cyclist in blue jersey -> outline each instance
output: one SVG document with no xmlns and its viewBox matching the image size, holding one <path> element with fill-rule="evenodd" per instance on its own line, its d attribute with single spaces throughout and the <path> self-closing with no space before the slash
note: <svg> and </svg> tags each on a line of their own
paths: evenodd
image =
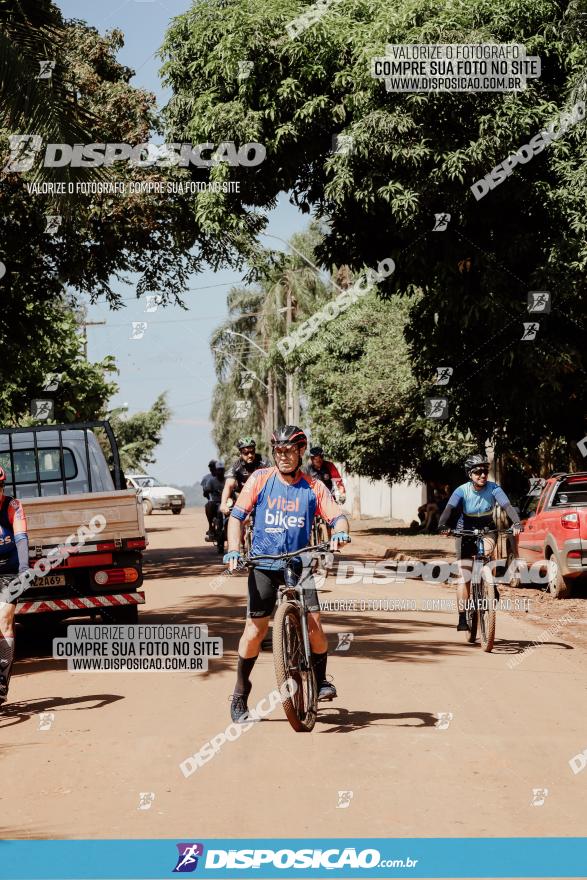
<svg viewBox="0 0 587 880">
<path fill-rule="evenodd" d="M 522 531 L 519 517 L 505 493 L 497 483 L 488 480 L 489 462 L 485 455 L 473 455 L 466 459 L 464 465 L 469 481 L 456 488 L 450 497 L 439 519 L 438 530 L 446 535 L 455 522 L 458 530 L 466 530 L 492 528 L 484 537 L 484 553 L 490 558 L 495 547 L 497 536 L 493 516 L 495 506 L 501 507 L 510 519 L 515 535 Z M 469 597 L 469 580 L 466 576 L 466 570 L 470 568 L 476 549 L 476 540 L 472 536 L 456 537 L 456 554 L 459 565 L 460 576 L 457 582 L 457 599 L 459 616 L 456 630 L 463 631 L 468 629 L 466 618 L 466 603 Z"/>
<path fill-rule="evenodd" d="M 0 466 L 0 585 L 5 586 L 13 580 L 14 575 L 27 571 L 29 567 L 29 547 L 26 517 L 21 502 L 5 493 L 6 477 L 4 469 Z M 14 618 L 17 598 L 5 601 L 0 593 L 0 707 L 7 699 L 15 646 Z"/>
<path fill-rule="evenodd" d="M 288 425 L 274 431 L 271 442 L 276 466 L 256 470 L 246 482 L 231 513 L 228 526 L 228 551 L 224 558 L 230 569 L 235 570 L 241 557 L 239 551 L 242 521 L 255 510 L 251 556 L 266 554 L 276 555 L 291 552 L 309 545 L 314 515 L 319 515 L 331 526 L 336 527 L 331 539 L 331 550 L 350 541 L 348 521 L 343 511 L 321 481 L 302 472 L 303 455 L 307 445 L 307 437 L 300 428 Z M 284 582 L 285 561 L 268 559 L 249 571 L 247 619 L 239 644 L 237 678 L 231 705 L 231 718 L 235 722 L 248 720 L 247 700 L 251 689 L 250 675 L 256 660 L 274 608 L 278 589 Z M 308 623 L 313 662 L 320 700 L 330 700 L 337 696 L 336 688 L 326 678 L 327 652 L 328 644 L 320 620 L 318 596 L 314 587 L 308 590 Z"/>
</svg>

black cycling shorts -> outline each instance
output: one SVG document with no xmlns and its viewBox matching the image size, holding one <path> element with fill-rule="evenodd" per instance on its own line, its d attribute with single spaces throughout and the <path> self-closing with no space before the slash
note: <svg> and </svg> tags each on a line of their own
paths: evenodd
<svg viewBox="0 0 587 880">
<path fill-rule="evenodd" d="M 247 616 L 254 618 L 270 617 L 275 606 L 279 586 L 284 585 L 284 570 L 273 570 L 254 568 L 249 571 L 248 580 L 248 593 Z M 307 579 L 305 591 L 308 610 L 314 612 L 319 611 L 319 601 L 313 577 Z"/>
<path fill-rule="evenodd" d="M 455 551 L 457 559 L 473 559 L 476 553 L 477 543 L 477 539 L 471 536 L 465 536 L 455 538 Z M 483 529 L 491 526 L 495 528 L 493 520 L 475 523 L 466 522 L 463 527 L 466 530 L 476 528 Z M 497 539 L 497 533 L 495 529 L 486 533 L 484 537 L 492 541 L 494 546 Z"/>
</svg>

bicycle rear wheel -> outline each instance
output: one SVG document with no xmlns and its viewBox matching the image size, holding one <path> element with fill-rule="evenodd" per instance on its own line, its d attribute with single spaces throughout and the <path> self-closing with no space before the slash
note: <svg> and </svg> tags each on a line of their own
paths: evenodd
<svg viewBox="0 0 587 880">
<path fill-rule="evenodd" d="M 298 606 L 292 602 L 283 602 L 278 608 L 273 621 L 273 657 L 278 688 L 281 690 L 290 679 L 297 685 L 296 692 L 282 702 L 287 719 L 294 730 L 298 732 L 309 732 L 314 728 L 317 712 L 317 687 L 313 668 L 306 663 Z"/>
<path fill-rule="evenodd" d="M 484 651 L 491 652 L 494 644 L 496 621 L 495 594 L 495 588 L 491 576 L 485 572 L 481 571 L 481 580 L 479 591 L 481 600 L 479 614 L 480 631 L 481 645 Z"/>
</svg>

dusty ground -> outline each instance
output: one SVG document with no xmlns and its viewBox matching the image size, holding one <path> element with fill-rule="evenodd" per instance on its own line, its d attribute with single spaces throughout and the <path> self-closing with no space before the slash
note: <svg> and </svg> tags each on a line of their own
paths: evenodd
<svg viewBox="0 0 587 880">
<path fill-rule="evenodd" d="M 383 602 L 415 597 L 419 604 L 454 596 L 451 588 L 414 581 L 388 584 L 338 584 L 329 579 L 321 601 L 345 600 L 348 608 L 323 613 L 331 651 L 329 669 L 339 690 L 339 699 L 322 707 L 313 734 L 294 734 L 279 708 L 186 780 L 178 764 L 228 725 L 237 643 L 242 628 L 245 580 L 230 577 L 214 592 L 210 583 L 222 569 L 212 546 L 203 544 L 204 512 L 190 509 L 179 517 L 163 514 L 148 517 L 151 544 L 147 556 L 146 604 L 140 612 L 141 623 L 203 623 L 224 640 L 224 657 L 211 663 L 209 673 L 67 673 L 64 662 L 51 658 L 50 639 L 21 635 L 9 705 L 0 713 L 1 836 L 11 838 L 199 838 L 226 836 L 348 837 L 529 836 L 584 835 L 587 771 L 574 775 L 568 761 L 587 747 L 584 620 L 582 601 L 557 602 L 532 589 L 530 613 L 500 613 L 495 650 L 488 655 L 456 633 L 454 611 L 385 611 Z M 366 561 L 380 559 L 386 551 L 421 552 L 435 557 L 452 546 L 444 538 L 381 534 L 382 523 L 355 523 L 354 542 L 345 555 Z M 274 688 L 272 656 L 263 652 L 254 670 L 252 705 Z M 561 607 L 572 609 L 580 623 L 544 640 L 533 652 L 527 650 Z M 353 633 L 349 651 L 337 651 L 338 633 Z M 40 730 L 40 712 L 55 713 L 50 729 Z M 150 808 L 139 809 L 140 793 L 149 793 Z M 347 792 L 348 808 L 339 807 L 340 792 Z"/>
</svg>

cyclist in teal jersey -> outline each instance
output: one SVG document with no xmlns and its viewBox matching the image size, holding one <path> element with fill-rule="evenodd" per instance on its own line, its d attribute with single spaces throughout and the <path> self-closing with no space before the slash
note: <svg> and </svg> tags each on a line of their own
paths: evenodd
<svg viewBox="0 0 587 880">
<path fill-rule="evenodd" d="M 438 530 L 445 534 L 453 527 L 456 519 L 456 530 L 466 530 L 491 528 L 484 538 L 485 553 L 489 558 L 494 550 L 497 536 L 493 516 L 496 505 L 504 510 L 512 523 L 514 534 L 518 534 L 522 530 L 519 516 L 511 504 L 506 494 L 497 483 L 488 480 L 489 462 L 485 455 L 473 455 L 465 460 L 465 468 L 469 481 L 456 488 L 451 495 L 438 523 Z M 468 629 L 466 618 L 466 603 L 469 597 L 469 583 L 464 571 L 470 567 L 476 548 L 476 540 L 472 536 L 456 537 L 456 554 L 459 565 L 460 576 L 457 582 L 457 597 L 459 616 L 456 630 L 463 631 Z"/>
</svg>

